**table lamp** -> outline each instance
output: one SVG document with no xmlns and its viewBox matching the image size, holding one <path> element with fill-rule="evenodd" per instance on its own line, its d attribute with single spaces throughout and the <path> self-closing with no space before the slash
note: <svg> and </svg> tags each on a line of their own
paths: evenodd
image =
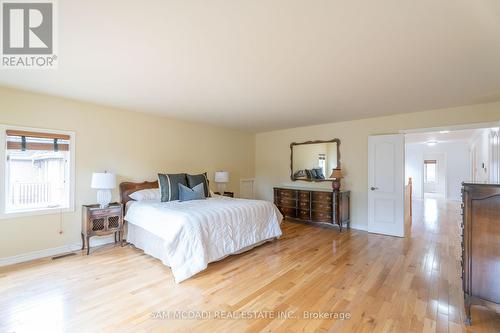
<svg viewBox="0 0 500 333">
<path fill-rule="evenodd" d="M 214 179 L 217 184 L 218 191 L 220 195 L 223 195 L 225 190 L 226 184 L 227 183 L 229 182 L 229 172 L 225 171 L 216 171 L 215 174 L 215 179 Z"/>
<path fill-rule="evenodd" d="M 108 207 L 112 197 L 111 189 L 114 189 L 116 186 L 116 179 L 114 174 L 105 172 L 103 173 L 93 173 L 92 178 L 91 184 L 91 188 L 97 189 L 97 201 L 102 209 Z"/>
<path fill-rule="evenodd" d="M 332 170 L 332 173 L 329 178 L 333 179 L 332 184 L 332 186 L 333 190 L 338 191 L 340 190 L 341 184 L 342 172 L 340 168 L 336 168 Z"/>
</svg>

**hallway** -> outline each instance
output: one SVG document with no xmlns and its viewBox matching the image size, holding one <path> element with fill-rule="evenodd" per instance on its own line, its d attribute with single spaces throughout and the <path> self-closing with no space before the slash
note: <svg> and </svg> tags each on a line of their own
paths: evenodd
<svg viewBox="0 0 500 333">
<path fill-rule="evenodd" d="M 407 230 L 407 234 L 411 239 L 412 251 L 419 252 L 423 257 L 420 263 L 422 272 L 419 277 L 428 289 L 427 313 L 435 313 L 435 332 L 447 332 L 446 325 L 449 332 L 461 331 L 460 326 L 468 332 L 500 332 L 500 315 L 480 306 L 473 306 L 472 311 L 473 324 L 469 327 L 463 325 L 464 313 L 461 274 L 461 227 L 461 217 L 460 202 L 442 199 L 438 197 L 427 196 L 423 199 L 413 199 L 413 222 Z M 429 331 L 434 331 L 433 326 Z"/>
</svg>

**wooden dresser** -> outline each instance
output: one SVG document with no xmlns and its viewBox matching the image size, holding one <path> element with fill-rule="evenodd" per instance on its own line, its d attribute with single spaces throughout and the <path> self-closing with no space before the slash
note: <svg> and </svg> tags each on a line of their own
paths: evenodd
<svg viewBox="0 0 500 333">
<path fill-rule="evenodd" d="M 462 236 L 462 276 L 466 317 L 466 323 L 471 324 L 471 304 L 481 304 L 497 310 L 500 310 L 500 185 L 464 183 L 462 189 L 463 202 L 462 207 L 463 213 Z"/>
<path fill-rule="evenodd" d="M 274 203 L 285 217 L 308 222 L 317 222 L 334 224 L 339 226 L 341 232 L 343 225 L 350 227 L 350 191 L 341 191 L 337 192 L 331 190 L 310 188 L 292 187 L 274 187 Z"/>
</svg>

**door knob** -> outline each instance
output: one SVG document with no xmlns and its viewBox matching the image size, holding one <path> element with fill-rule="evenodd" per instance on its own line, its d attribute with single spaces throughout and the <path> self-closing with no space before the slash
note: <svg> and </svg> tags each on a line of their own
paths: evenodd
<svg viewBox="0 0 500 333">
<path fill-rule="evenodd" d="M 370 190 L 373 191 L 380 189 L 377 187 L 371 187 Z"/>
</svg>

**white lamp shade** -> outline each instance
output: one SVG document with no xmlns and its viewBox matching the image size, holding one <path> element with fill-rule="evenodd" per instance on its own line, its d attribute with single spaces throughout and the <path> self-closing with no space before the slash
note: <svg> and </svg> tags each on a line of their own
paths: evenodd
<svg viewBox="0 0 500 333">
<path fill-rule="evenodd" d="M 225 183 L 229 182 L 229 172 L 225 171 L 216 171 L 215 174 L 215 182 L 220 183 Z"/>
<path fill-rule="evenodd" d="M 96 189 L 114 189 L 116 186 L 116 178 L 114 174 L 110 173 L 93 173 L 92 177 L 91 188 Z"/>
</svg>

